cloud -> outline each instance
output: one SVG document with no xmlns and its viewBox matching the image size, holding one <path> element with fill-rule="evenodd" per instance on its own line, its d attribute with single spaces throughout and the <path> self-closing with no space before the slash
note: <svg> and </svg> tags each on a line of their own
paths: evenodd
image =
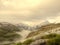
<svg viewBox="0 0 60 45">
<path fill-rule="evenodd" d="M 57 17 L 55 16 L 60 16 L 59 14 L 60 12 L 60 7 L 59 3 L 60 5 L 60 0 L 0 0 L 0 20 L 3 21 L 7 21 L 12 22 L 10 21 L 17 22 L 25 22 L 23 21 L 28 22 L 41 22 L 43 20 L 47 20 L 53 18 Z"/>
</svg>

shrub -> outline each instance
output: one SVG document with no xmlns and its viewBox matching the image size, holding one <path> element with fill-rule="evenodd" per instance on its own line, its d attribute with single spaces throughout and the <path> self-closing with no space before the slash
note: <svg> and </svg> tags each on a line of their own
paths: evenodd
<svg viewBox="0 0 60 45">
<path fill-rule="evenodd" d="M 20 42 L 15 45 L 22 45 L 22 43 Z"/>
<path fill-rule="evenodd" d="M 55 33 L 47 35 L 41 37 L 41 39 L 49 39 L 54 38 L 58 35 L 57 34 L 53 34 Z"/>
<path fill-rule="evenodd" d="M 28 45 L 34 41 L 33 39 L 29 39 L 25 41 L 24 40 L 23 45 Z"/>
<path fill-rule="evenodd" d="M 46 45 L 60 45 L 60 35 L 58 35 L 54 38 L 52 38 L 47 41 Z"/>
</svg>

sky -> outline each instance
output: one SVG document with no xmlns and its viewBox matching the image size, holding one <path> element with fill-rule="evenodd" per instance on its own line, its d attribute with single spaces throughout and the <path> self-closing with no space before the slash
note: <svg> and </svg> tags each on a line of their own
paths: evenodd
<svg viewBox="0 0 60 45">
<path fill-rule="evenodd" d="M 5 22 L 18 23 L 22 23 L 20 22 L 25 23 L 31 25 L 33 25 L 43 22 L 47 20 L 50 22 L 60 22 L 60 0 L 0 0 L 0 22 Z"/>
</svg>

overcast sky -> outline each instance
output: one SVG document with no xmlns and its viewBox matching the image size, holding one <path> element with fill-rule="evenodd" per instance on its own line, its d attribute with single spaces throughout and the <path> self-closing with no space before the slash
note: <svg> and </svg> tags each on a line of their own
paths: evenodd
<svg viewBox="0 0 60 45">
<path fill-rule="evenodd" d="M 45 20 L 49 20 L 51 22 L 60 22 L 60 0 L 0 0 L 0 21 L 7 22 L 18 23 L 22 22 L 28 24 L 28 23 L 31 24 L 35 24 L 43 22 Z"/>
</svg>

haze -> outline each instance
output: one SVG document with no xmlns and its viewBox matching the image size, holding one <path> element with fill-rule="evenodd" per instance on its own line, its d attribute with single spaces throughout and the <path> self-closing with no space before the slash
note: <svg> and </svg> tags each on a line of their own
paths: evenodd
<svg viewBox="0 0 60 45">
<path fill-rule="evenodd" d="M 60 0 L 0 0 L 0 22 L 5 22 L 18 23 L 22 23 L 20 22 L 25 23 L 30 25 L 34 25 L 42 22 L 48 20 L 50 22 L 60 22 L 59 18 L 60 20 Z"/>
</svg>

